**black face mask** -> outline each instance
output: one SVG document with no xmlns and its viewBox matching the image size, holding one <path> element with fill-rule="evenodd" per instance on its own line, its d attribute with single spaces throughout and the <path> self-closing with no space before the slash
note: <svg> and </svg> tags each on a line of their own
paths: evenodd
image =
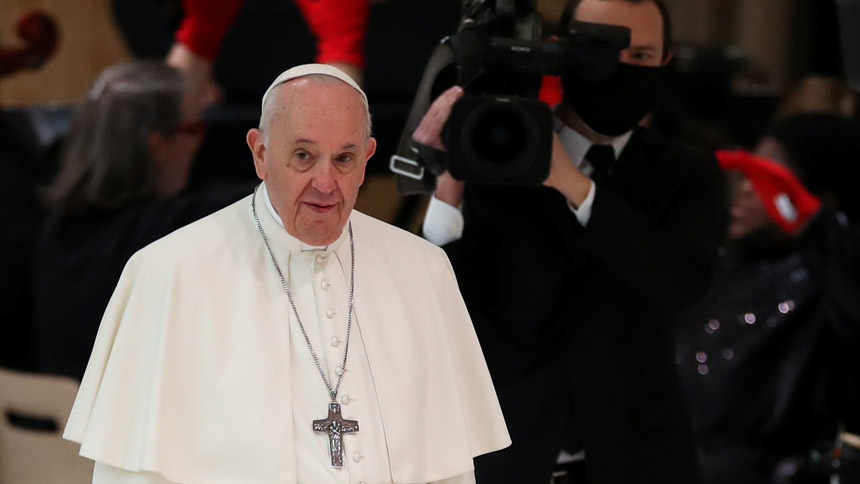
<svg viewBox="0 0 860 484">
<path fill-rule="evenodd" d="M 574 71 L 566 72 L 562 77 L 565 100 L 586 124 L 590 128 L 597 133 L 608 136 L 618 136 L 634 128 L 655 106 L 660 88 L 662 69 L 658 67 L 648 67 L 619 63 L 616 70 L 609 78 L 598 81 L 588 81 Z"/>
</svg>

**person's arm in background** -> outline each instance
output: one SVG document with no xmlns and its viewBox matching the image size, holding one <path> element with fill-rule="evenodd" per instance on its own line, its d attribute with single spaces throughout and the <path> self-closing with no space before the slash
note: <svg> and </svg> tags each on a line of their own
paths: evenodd
<svg viewBox="0 0 860 484">
<path fill-rule="evenodd" d="M 370 0 L 351 0 L 345 2 L 341 0 L 295 0 L 317 42 L 316 62 L 332 65 L 344 71 L 361 86 L 363 82 L 364 56 L 364 42 L 368 23 Z"/>
<path fill-rule="evenodd" d="M 213 77 L 213 64 L 224 37 L 238 14 L 244 0 L 183 0 L 184 17 L 175 35 L 176 41 L 165 61 L 180 70 L 188 81 L 187 94 L 183 109 L 183 120 L 192 121 L 199 119 L 203 110 L 220 99 L 221 93 Z M 295 0 L 317 42 L 317 62 L 331 64 L 343 70 L 361 84 L 364 64 L 364 41 L 369 15 L 369 0 L 354 0 L 347 2 L 336 0 Z"/>
<path fill-rule="evenodd" d="M 245 0 L 183 0 L 182 4 L 185 15 L 175 35 L 176 40 L 166 59 L 167 64 L 180 70 L 187 81 L 186 94 L 183 103 L 183 120 L 187 122 L 199 120 L 203 110 L 218 101 L 222 95 L 213 77 L 214 60 L 219 50 L 223 39 L 238 13 Z"/>
</svg>

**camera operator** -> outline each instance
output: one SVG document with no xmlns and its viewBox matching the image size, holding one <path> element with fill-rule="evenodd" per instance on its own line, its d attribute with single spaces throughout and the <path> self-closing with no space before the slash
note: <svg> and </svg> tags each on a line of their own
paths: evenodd
<svg viewBox="0 0 860 484">
<path fill-rule="evenodd" d="M 542 186 L 512 186 L 464 183 L 445 173 L 440 176 L 424 223 L 425 237 L 445 247 L 451 259 L 489 365 L 514 444 L 510 448 L 475 461 L 478 483 L 543 484 L 550 481 L 562 449 L 570 483 L 696 483 L 696 464 L 686 408 L 681 395 L 674 366 L 671 332 L 677 311 L 703 293 L 709 283 L 726 225 L 726 187 L 714 156 L 664 139 L 649 129 L 637 126 L 656 101 L 661 67 L 671 59 L 669 18 L 662 0 L 582 0 L 571 4 L 574 20 L 624 26 L 631 30 L 630 47 L 621 51 L 619 65 L 611 78 L 589 85 L 567 71 L 562 77 L 564 100 L 556 107 L 550 173 Z M 416 142 L 443 151 L 442 131 L 455 102 L 463 95 L 463 88 L 453 86 L 435 100 L 411 138 Z"/>
</svg>

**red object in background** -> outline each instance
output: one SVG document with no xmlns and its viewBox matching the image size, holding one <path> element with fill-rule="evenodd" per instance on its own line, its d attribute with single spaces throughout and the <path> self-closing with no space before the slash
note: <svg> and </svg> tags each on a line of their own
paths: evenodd
<svg viewBox="0 0 860 484">
<path fill-rule="evenodd" d="M 55 52 L 58 43 L 59 33 L 56 22 L 46 13 L 34 11 L 22 16 L 18 21 L 16 27 L 17 36 L 25 43 L 21 47 L 0 47 L 0 77 L 6 76 L 25 69 L 33 70 L 41 68 Z"/>
<path fill-rule="evenodd" d="M 817 212 L 821 205 L 820 200 L 806 189 L 793 173 L 785 167 L 771 160 L 754 155 L 744 150 L 718 150 L 715 154 L 723 170 L 736 170 L 742 172 L 752 183 L 754 190 L 766 209 L 769 216 L 786 232 L 792 234 L 797 232 L 808 218 Z"/>
<path fill-rule="evenodd" d="M 316 62 L 322 63 L 339 62 L 349 62 L 363 67 L 365 62 L 364 53 L 364 39 L 369 17 L 369 0 L 294 0 L 311 31 L 317 40 L 317 51 Z M 175 35 L 177 41 L 183 44 L 196 54 L 206 59 L 214 60 L 224 37 L 238 14 L 244 0 L 183 0 L 185 15 Z"/>
<path fill-rule="evenodd" d="M 547 104 L 551 107 L 562 101 L 563 97 L 563 89 L 561 83 L 561 76 L 543 76 L 541 87 L 539 93 L 539 99 Z"/>
</svg>

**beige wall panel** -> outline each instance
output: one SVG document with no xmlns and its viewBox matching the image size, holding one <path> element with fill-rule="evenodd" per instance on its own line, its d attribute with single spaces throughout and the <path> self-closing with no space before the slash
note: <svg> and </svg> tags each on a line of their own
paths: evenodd
<svg viewBox="0 0 860 484">
<path fill-rule="evenodd" d="M 742 46 L 749 55 L 752 61 L 769 75 L 771 83 L 776 88 L 783 88 L 787 81 L 790 60 L 788 51 L 789 39 L 793 11 L 792 2 L 785 0 L 757 0 L 743 2 L 740 7 L 738 36 L 737 43 Z"/>
<path fill-rule="evenodd" d="M 36 104 L 65 104 L 77 102 L 101 70 L 109 65 L 127 59 L 129 54 L 115 26 L 108 0 L 1 0 L 0 5 L 0 40 L 4 47 L 22 46 L 15 33 L 15 24 L 22 15 L 33 9 L 39 9 L 52 15 L 60 30 L 60 39 L 56 53 L 40 71 L 21 71 L 9 77 L 0 79 L 0 106 L 16 106 Z"/>
</svg>

